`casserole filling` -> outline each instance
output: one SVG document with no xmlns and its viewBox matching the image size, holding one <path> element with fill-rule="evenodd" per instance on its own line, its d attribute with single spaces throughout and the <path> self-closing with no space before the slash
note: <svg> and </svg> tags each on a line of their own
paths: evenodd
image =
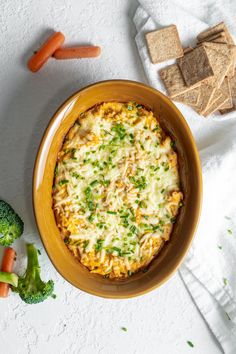
<svg viewBox="0 0 236 354">
<path fill-rule="evenodd" d="M 126 103 L 108 102 L 96 106 L 82 114 L 68 133 L 59 152 L 55 172 L 53 191 L 53 208 L 57 224 L 65 243 L 77 259 L 93 273 L 97 273 L 110 278 L 120 278 L 127 277 L 143 268 L 147 267 L 160 251 L 164 243 L 168 241 L 180 207 L 183 195 L 180 189 L 180 180 L 178 170 L 177 155 L 173 147 L 174 143 L 165 133 L 151 111 L 140 105 L 132 102 Z"/>
</svg>

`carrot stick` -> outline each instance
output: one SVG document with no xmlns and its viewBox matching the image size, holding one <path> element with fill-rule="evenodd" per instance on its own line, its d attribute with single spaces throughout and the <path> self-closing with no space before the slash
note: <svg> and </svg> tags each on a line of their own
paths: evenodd
<svg viewBox="0 0 236 354">
<path fill-rule="evenodd" d="M 13 270 L 14 261 L 16 257 L 16 253 L 14 249 L 10 247 L 6 248 L 5 248 L 3 256 L 1 269 L 3 272 L 7 272 L 11 273 Z M 4 283 L 0 283 L 0 297 L 6 297 L 8 296 L 9 288 L 10 288 L 9 284 Z"/>
<path fill-rule="evenodd" d="M 53 54 L 64 42 L 65 38 L 63 34 L 60 32 L 55 32 L 40 48 L 36 53 L 36 54 L 31 57 L 28 62 L 28 68 L 33 72 L 37 72 L 46 62 Z"/>
<path fill-rule="evenodd" d="M 79 47 L 74 47 L 60 48 L 55 51 L 53 55 L 54 58 L 57 59 L 61 60 L 66 59 L 88 58 L 97 57 L 99 56 L 101 52 L 101 48 L 98 46 L 83 46 Z"/>
</svg>

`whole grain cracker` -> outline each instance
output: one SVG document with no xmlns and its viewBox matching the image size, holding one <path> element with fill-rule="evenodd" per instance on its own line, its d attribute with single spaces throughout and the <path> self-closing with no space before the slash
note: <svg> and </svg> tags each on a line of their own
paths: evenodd
<svg viewBox="0 0 236 354">
<path fill-rule="evenodd" d="M 229 81 L 229 80 L 226 76 L 220 88 L 226 95 L 227 95 L 228 99 L 220 108 L 221 109 L 228 109 L 233 107 L 233 104 L 231 92 Z"/>
<path fill-rule="evenodd" d="M 233 55 L 232 62 L 228 70 L 226 75 L 228 78 L 232 78 L 234 76 L 235 72 L 236 55 L 236 46 L 233 46 L 233 48 L 231 44 L 231 48 L 232 48 L 234 52 Z"/>
<path fill-rule="evenodd" d="M 210 101 L 211 103 L 212 98 L 215 94 L 216 90 L 216 88 L 206 83 L 202 83 L 199 89 L 200 89 L 200 93 L 198 103 L 196 107 L 193 108 L 200 114 L 201 114 L 208 108 Z"/>
<path fill-rule="evenodd" d="M 190 106 L 197 106 L 199 101 L 200 93 L 200 86 L 195 88 L 194 88 L 180 95 L 174 97 L 174 99 L 175 101 L 183 103 Z"/>
<path fill-rule="evenodd" d="M 211 36 L 224 33 L 226 38 L 227 43 L 231 45 L 234 45 L 234 41 L 227 27 L 223 21 L 215 26 L 208 29 L 202 32 L 197 36 L 198 40 L 199 41 L 203 41 L 205 37 L 206 38 L 210 36 Z M 235 69 L 235 65 L 236 55 L 235 57 L 227 72 L 227 76 L 229 77 L 233 77 Z"/>
<path fill-rule="evenodd" d="M 229 43 L 227 41 L 226 35 L 224 31 L 220 32 L 218 34 L 212 35 L 203 39 L 199 41 L 198 40 L 198 44 L 200 44 L 204 42 L 208 42 L 221 43 L 225 44 Z"/>
<path fill-rule="evenodd" d="M 230 44 L 234 44 L 234 42 L 232 36 L 231 36 L 227 27 L 224 22 L 222 22 L 212 27 L 211 27 L 204 31 L 200 33 L 197 37 L 198 41 L 202 41 L 203 39 L 208 37 L 214 35 L 221 33 L 222 31 L 225 33 L 227 40 L 228 43 Z"/>
<path fill-rule="evenodd" d="M 231 108 L 225 109 L 221 109 L 221 106 L 219 110 L 219 111 L 221 115 L 223 115 L 231 112 L 236 110 L 236 107 L 234 103 L 233 106 Z"/>
<path fill-rule="evenodd" d="M 185 54 L 193 50 L 194 49 L 190 46 L 187 47 L 183 49 L 184 54 Z"/>
<path fill-rule="evenodd" d="M 168 93 L 171 98 L 175 97 L 188 91 L 192 88 L 199 86 L 199 84 L 192 87 L 188 87 L 185 83 L 180 70 L 177 64 L 173 64 L 169 66 L 164 68 L 159 71 L 160 77 L 161 78 Z"/>
<path fill-rule="evenodd" d="M 235 59 L 231 64 L 228 70 L 226 75 L 228 78 L 232 78 L 234 76 L 235 72 Z"/>
<path fill-rule="evenodd" d="M 218 110 L 227 100 L 228 98 L 226 94 L 223 91 L 219 90 L 221 91 L 221 95 L 215 100 L 214 101 L 202 114 L 205 118 L 206 117 Z"/>
<path fill-rule="evenodd" d="M 232 78 L 231 77 L 229 81 L 231 92 L 231 94 L 233 98 L 236 98 L 236 71 L 234 75 Z"/>
<path fill-rule="evenodd" d="M 219 88 L 222 83 L 231 64 L 233 59 L 234 54 L 234 50 L 231 45 L 217 43 L 205 42 L 204 42 L 203 46 L 204 46 L 214 73 L 214 77 L 208 79 L 208 84 L 215 86 Z"/>
<path fill-rule="evenodd" d="M 204 80 L 213 76 L 214 74 L 213 70 L 209 61 L 207 53 L 204 47 L 200 46 L 188 52 L 182 57 L 177 61 L 184 79 L 187 86 L 191 86 Z"/>
<path fill-rule="evenodd" d="M 216 28 L 216 33 L 214 33 L 209 36 L 204 37 L 200 40 L 198 41 L 197 45 L 199 45 L 203 43 L 204 42 L 210 42 L 217 43 L 228 44 L 233 45 L 234 43 L 233 39 L 227 29 L 219 30 Z M 236 55 L 235 53 L 235 57 L 230 66 L 227 72 L 227 77 L 233 77 L 235 68 L 234 69 L 235 65 Z M 224 27 L 223 25 L 222 29 Z"/>
<path fill-rule="evenodd" d="M 222 92 L 220 88 L 217 88 L 211 98 L 206 109 L 206 110 L 222 96 Z"/>
<path fill-rule="evenodd" d="M 174 59 L 183 56 L 183 49 L 180 41 L 179 36 L 176 25 L 172 25 L 167 27 L 147 33 L 146 35 L 146 39 L 151 59 L 152 63 L 156 64 L 165 61 L 169 59 Z"/>
</svg>

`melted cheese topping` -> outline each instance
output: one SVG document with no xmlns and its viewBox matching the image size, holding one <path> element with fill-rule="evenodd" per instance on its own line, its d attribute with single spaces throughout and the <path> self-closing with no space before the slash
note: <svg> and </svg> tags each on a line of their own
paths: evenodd
<svg viewBox="0 0 236 354">
<path fill-rule="evenodd" d="M 142 106 L 134 103 L 120 103 L 110 102 L 96 106 L 82 114 L 67 134 L 61 150 L 58 155 L 53 192 L 53 207 L 57 223 L 65 243 L 73 253 L 91 272 L 100 274 L 112 278 L 120 278 L 128 276 L 147 266 L 159 252 L 165 241 L 168 241 L 183 197 L 181 192 L 176 153 L 173 149 L 173 142 L 163 131 L 153 113 Z"/>
</svg>

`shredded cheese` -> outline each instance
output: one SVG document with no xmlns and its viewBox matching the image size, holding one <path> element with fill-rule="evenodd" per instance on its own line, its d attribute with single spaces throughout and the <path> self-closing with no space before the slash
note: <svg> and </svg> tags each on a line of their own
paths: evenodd
<svg viewBox="0 0 236 354">
<path fill-rule="evenodd" d="M 173 142 L 163 131 L 158 121 L 153 114 L 142 106 L 132 102 L 128 103 L 109 102 L 96 106 L 82 114 L 67 134 L 61 150 L 58 155 L 58 162 L 56 166 L 53 193 L 53 207 L 59 229 L 65 242 L 69 248 L 90 271 L 112 278 L 126 277 L 147 266 L 159 252 L 165 241 L 169 239 L 183 196 L 180 187 L 180 180 L 178 170 L 177 155 L 173 148 Z"/>
</svg>

